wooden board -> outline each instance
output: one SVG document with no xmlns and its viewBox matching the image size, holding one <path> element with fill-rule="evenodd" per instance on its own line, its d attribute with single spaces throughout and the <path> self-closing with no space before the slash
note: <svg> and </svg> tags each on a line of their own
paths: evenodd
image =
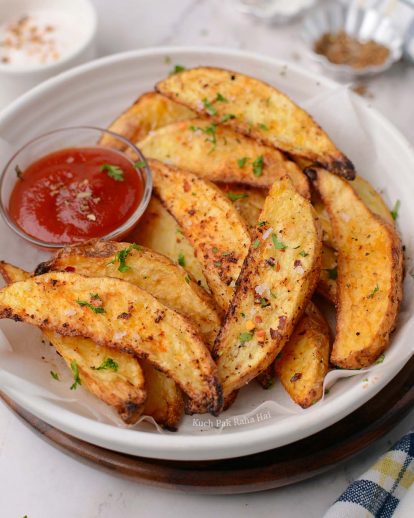
<svg viewBox="0 0 414 518">
<path fill-rule="evenodd" d="M 194 462 L 164 461 L 131 456 L 104 449 L 72 437 L 50 426 L 21 408 L 3 394 L 0 394 L 9 407 L 44 438 L 63 451 L 85 462 L 140 483 L 184 491 L 212 494 L 232 494 L 265 490 L 291 484 L 311 477 L 323 472 L 358 453 L 386 433 L 402 419 L 414 405 L 414 358 L 412 358 L 397 376 L 377 395 L 357 410 L 337 423 L 314 435 L 290 445 L 261 453 L 227 460 Z"/>
</svg>

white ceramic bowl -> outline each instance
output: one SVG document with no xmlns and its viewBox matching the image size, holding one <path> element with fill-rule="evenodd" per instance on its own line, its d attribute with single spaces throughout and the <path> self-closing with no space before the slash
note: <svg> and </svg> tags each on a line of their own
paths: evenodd
<svg viewBox="0 0 414 518">
<path fill-rule="evenodd" d="M 336 83 L 292 65 L 251 53 L 210 47 L 182 48 L 147 49 L 107 57 L 69 71 L 40 85 L 17 100 L 0 114 L 0 134 L 9 144 L 11 152 L 23 143 L 40 134 L 62 126 L 88 124 L 104 127 L 141 94 L 152 89 L 157 81 L 166 76 L 176 62 L 190 68 L 202 64 L 233 69 L 253 76 L 275 85 L 302 105 L 314 99 L 311 112 L 351 158 L 360 172 L 378 188 L 386 187 L 386 200 L 392 205 L 397 199 L 401 200 L 399 223 L 408 254 L 413 257 L 414 227 L 414 207 L 412 203 L 414 154 L 409 144 L 394 127 L 356 95 L 351 94 L 354 122 L 345 124 L 341 115 L 344 109 L 336 100 L 333 110 L 322 112 L 318 104 L 323 98 L 332 99 L 338 87 Z M 71 376 L 51 348 L 41 343 L 40 333 L 30 326 L 5 320 L 0 321 L 0 329 L 7 335 L 14 353 L 0 353 L 0 389 L 24 408 L 55 427 L 81 439 L 113 450 L 146 457 L 182 460 L 203 460 L 236 457 L 279 447 L 315 433 L 341 419 L 370 399 L 396 375 L 406 361 L 412 342 L 414 316 L 410 313 L 413 296 L 407 289 L 403 307 L 404 326 L 399 323 L 385 360 L 370 377 L 369 384 L 363 381 L 366 376 L 363 372 L 334 385 L 325 401 L 304 411 L 292 403 L 278 383 L 266 392 L 254 382 L 242 390 L 233 406 L 221 417 L 253 411 L 256 422 L 226 427 L 220 432 L 210 426 L 208 419 L 215 425 L 215 419 L 208 415 L 199 416 L 203 422 L 194 422 L 192 417 L 186 415 L 177 433 L 159 432 L 149 425 L 140 425 L 133 429 L 119 427 L 107 420 L 103 423 L 83 407 L 74 407 L 72 402 L 55 399 L 60 396 L 78 400 L 85 391 L 70 392 Z M 28 269 L 48 257 L 45 253 L 27 246 L 0 220 L 0 258 Z M 34 359 L 38 368 L 44 370 L 43 387 L 31 386 L 33 372 L 25 362 L 28 358 Z M 361 126 L 365 130 L 367 143 L 364 150 L 356 132 Z M 51 378 L 50 371 L 59 369 L 63 379 L 59 384 Z M 257 406 L 270 399 L 271 418 L 266 417 L 266 408 Z M 41 355 L 53 354 L 53 364 L 42 362 Z M 283 404 L 287 411 L 278 415 L 277 404 Z M 13 357 L 14 373 L 10 374 Z M 0 160 L 9 158 L 0 153 Z M 406 282 L 414 283 L 409 275 Z M 407 272 L 413 266 L 407 264 Z"/>
<path fill-rule="evenodd" d="M 77 33 L 73 35 L 75 43 L 73 50 L 53 63 L 42 65 L 20 66 L 0 63 L 0 108 L 6 106 L 9 102 L 36 85 L 45 80 L 62 72 L 67 69 L 89 61 L 95 57 L 95 44 L 97 25 L 97 17 L 90 0 L 1 0 L 0 5 L 0 22 L 8 21 L 38 10 L 52 10 L 65 13 L 68 17 L 73 18 Z"/>
</svg>

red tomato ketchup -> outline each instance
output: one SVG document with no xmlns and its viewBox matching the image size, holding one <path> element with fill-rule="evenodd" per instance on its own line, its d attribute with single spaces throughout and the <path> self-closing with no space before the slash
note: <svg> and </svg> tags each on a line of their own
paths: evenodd
<svg viewBox="0 0 414 518">
<path fill-rule="evenodd" d="M 37 160 L 22 171 L 11 194 L 9 205 L 10 215 L 24 232 L 46 243 L 60 243 L 69 244 L 96 237 L 102 237 L 118 228 L 129 219 L 139 205 L 143 195 L 143 180 L 134 165 L 124 156 L 118 152 L 107 148 L 84 148 L 63 149 L 49 154 Z"/>
</svg>

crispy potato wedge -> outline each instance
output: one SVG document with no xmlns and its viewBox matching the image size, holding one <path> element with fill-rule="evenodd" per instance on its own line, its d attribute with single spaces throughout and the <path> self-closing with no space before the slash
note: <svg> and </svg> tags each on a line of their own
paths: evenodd
<svg viewBox="0 0 414 518">
<path fill-rule="evenodd" d="M 48 330 L 57 332 L 65 336 L 85 336 L 100 345 L 131 353 L 145 359 L 171 377 L 192 400 L 192 407 L 202 412 L 206 411 L 217 412 L 222 405 L 221 389 L 214 364 L 206 347 L 193 326 L 181 315 L 165 306 L 147 292 L 132 284 L 118 279 L 85 277 L 71 272 L 52 272 L 7 286 L 0 291 L 0 318 L 11 318 L 24 321 Z"/>
<path fill-rule="evenodd" d="M 41 274 L 51 271 L 73 271 L 82 275 L 98 277 L 113 277 L 127 281 L 145 290 L 155 297 L 162 303 L 180 313 L 192 321 L 206 342 L 212 345 L 220 327 L 221 320 L 213 299 L 179 266 L 172 263 L 169 259 L 142 246 L 133 249 L 130 243 L 124 243 L 94 240 L 89 242 L 65 248 L 59 251 L 50 261 L 40 264 L 36 270 L 35 274 Z M 121 264 L 119 257 L 119 253 L 125 255 Z"/>
<path fill-rule="evenodd" d="M 187 120 L 197 115 L 189 109 L 164 97 L 154 92 L 148 92 L 139 97 L 129 108 L 110 124 L 109 130 L 122 136 L 134 143 L 146 137 L 148 133 L 160 127 L 175 121 Z M 126 149 L 126 145 L 118 139 L 109 135 L 104 135 L 100 140 L 100 145 L 122 150 Z"/>
<path fill-rule="evenodd" d="M 317 291 L 333 304 L 336 305 L 337 301 L 337 252 L 325 244 L 323 244 L 322 251 L 322 262 L 320 278 L 317 287 Z"/>
<path fill-rule="evenodd" d="M 147 209 L 137 225 L 129 235 L 128 238 L 131 242 L 136 242 L 159 253 L 164 255 L 174 262 L 177 262 L 180 257 L 184 257 L 185 263 L 185 268 L 201 287 L 210 292 L 200 264 L 195 255 L 194 250 L 175 220 L 163 206 L 159 199 L 153 195 Z"/>
<path fill-rule="evenodd" d="M 253 241 L 239 278 L 234 298 L 214 347 L 214 353 L 222 382 L 224 398 L 241 387 L 262 372 L 271 364 L 290 336 L 308 301 L 319 279 L 321 256 L 321 232 L 310 203 L 297 193 L 287 176 L 274 184 L 265 202 L 257 228 L 256 236 Z"/>
<path fill-rule="evenodd" d="M 193 245 L 197 258 L 203 267 L 203 271 L 212 293 L 219 306 L 226 311 L 233 296 L 235 283 L 238 277 L 250 243 L 249 233 L 246 225 L 230 200 L 213 184 L 192 174 L 154 160 L 150 160 L 150 166 L 153 172 L 154 188 L 155 192 L 167 209 L 175 218 L 189 241 Z"/>
<path fill-rule="evenodd" d="M 272 86 L 251 77 L 233 71 L 209 67 L 198 67 L 173 75 L 159 82 L 155 87 L 158 92 L 175 101 L 184 105 L 201 115 L 211 117 L 214 122 L 224 124 L 239 132 L 292 155 L 305 158 L 349 179 L 353 179 L 355 175 L 354 166 L 344 154 L 338 150 L 328 136 L 312 118 L 309 114 L 295 104 L 292 100 Z"/>
<path fill-rule="evenodd" d="M 307 408 L 321 399 L 323 394 L 323 382 L 329 368 L 329 361 L 331 340 L 329 327 L 324 317 L 315 305 L 311 301 L 307 306 L 304 314 L 295 329 L 291 337 L 274 362 L 274 368 L 277 376 L 293 401 L 303 408 Z"/>
<path fill-rule="evenodd" d="M 330 362 L 343 368 L 360 368 L 370 365 L 382 354 L 389 342 L 389 335 L 394 327 L 402 295 L 403 257 L 401 242 L 395 229 L 368 209 L 356 193 L 350 184 L 322 169 L 318 169 L 316 184 L 330 215 L 338 257 L 337 329 Z"/>
<path fill-rule="evenodd" d="M 274 181 L 288 174 L 298 191 L 305 197 L 311 197 L 307 178 L 297 165 L 277 150 L 271 147 L 263 145 L 228 128 L 203 119 L 193 119 L 173 123 L 154 131 L 137 144 L 147 158 L 153 158 L 161 161 L 192 172 L 196 175 L 214 182 L 237 182 L 259 187 L 270 187 Z"/>
<path fill-rule="evenodd" d="M 134 424 L 142 413 L 146 396 L 144 377 L 139 362 L 131 355 L 106 347 L 99 347 L 91 340 L 80 337 L 63 336 L 52 331 L 44 330 L 44 336 L 56 349 L 70 369 L 74 360 L 78 368 L 82 385 L 90 392 L 107 404 L 115 408 L 125 423 Z M 6 283 L 10 284 L 16 282 L 23 281 L 30 278 L 30 274 L 12 265 L 0 262 L 0 272 Z M 103 369 L 97 370 L 109 357 L 117 364 L 116 370 L 110 369 Z"/>
<path fill-rule="evenodd" d="M 142 414 L 152 416 L 156 422 L 171 431 L 175 431 L 184 413 L 184 400 L 181 391 L 173 380 L 155 368 L 145 360 L 141 360 L 140 363 L 143 369 L 147 391 L 147 396 Z"/>
<path fill-rule="evenodd" d="M 231 184 L 217 183 L 218 187 L 222 190 L 233 204 L 247 224 L 250 230 L 254 232 L 262 210 L 268 191 L 267 189 L 262 189 L 240 184 Z"/>
</svg>

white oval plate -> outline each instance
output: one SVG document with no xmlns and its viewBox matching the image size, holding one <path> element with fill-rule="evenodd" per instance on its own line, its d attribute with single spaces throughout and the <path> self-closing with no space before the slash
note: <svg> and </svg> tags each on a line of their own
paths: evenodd
<svg viewBox="0 0 414 518">
<path fill-rule="evenodd" d="M 408 358 L 408 354 L 400 351 L 410 347 L 409 334 L 412 330 L 411 308 L 406 304 L 403 324 L 393 336 L 393 344 L 383 364 L 378 366 L 368 375 L 360 374 L 336 384 L 324 401 L 303 412 L 292 404 L 279 386 L 267 392 L 254 385 L 241 392 L 232 410 L 232 415 L 250 412 L 248 417 L 230 419 L 220 434 L 216 427 L 219 423 L 210 416 L 185 417 L 183 424 L 177 433 L 160 433 L 147 424 L 132 430 L 95 419 L 88 413 L 75 410 L 70 403 L 47 397 L 6 372 L 6 358 L 0 358 L 0 388 L 26 410 L 61 430 L 94 444 L 113 450 L 146 457 L 181 460 L 202 460 L 227 458 L 250 454 L 288 444 L 317 432 L 344 417 L 375 395 L 396 375 Z M 8 151 L 37 135 L 55 128 L 80 124 L 105 126 L 143 92 L 153 89 L 154 84 L 168 73 L 175 63 L 190 67 L 202 64 L 235 69 L 274 84 L 298 102 L 305 105 L 312 98 L 334 95 L 338 86 L 334 82 L 272 59 L 244 52 L 212 48 L 157 48 L 114 55 L 71 70 L 40 85 L 16 101 L 0 115 L 0 147 L 4 147 L 2 158 L 7 158 Z M 401 199 L 400 228 L 406 244 L 413 243 L 414 205 L 411 200 L 413 189 L 414 154 L 409 145 L 393 126 L 360 99 L 352 96 L 353 123 L 349 124 L 349 112 L 345 123 L 341 123 L 345 113 L 338 104 L 328 112 L 318 109 L 318 101 L 313 102 L 311 111 L 356 164 L 363 175 L 379 188 L 386 187 L 385 197 L 389 203 Z M 1 258 L 30 269 L 45 256 L 35 249 L 29 249 L 0 221 L 0 240 Z M 25 325 L 2 321 L 0 326 L 20 356 L 34 355 L 40 335 Z M 14 374 L 30 380 L 30 373 L 23 359 Z M 366 145 L 353 141 L 362 127 L 365 133 Z M 63 384 L 47 380 L 50 392 Z M 279 402 L 259 404 L 272 399 Z"/>
</svg>

